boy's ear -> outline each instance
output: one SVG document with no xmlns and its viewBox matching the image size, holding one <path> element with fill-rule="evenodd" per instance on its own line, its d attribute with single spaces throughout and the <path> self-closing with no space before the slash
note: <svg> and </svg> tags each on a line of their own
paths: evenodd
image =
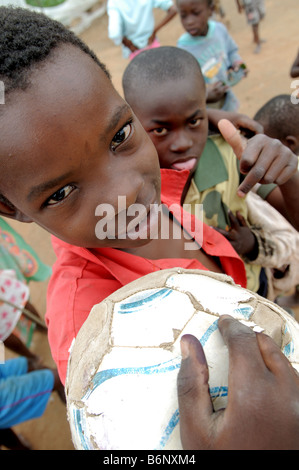
<svg viewBox="0 0 299 470">
<path fill-rule="evenodd" d="M 6 217 L 11 218 L 18 221 L 27 223 L 32 222 L 32 219 L 31 219 L 16 208 L 12 204 L 0 199 L 0 215 Z"/>
</svg>

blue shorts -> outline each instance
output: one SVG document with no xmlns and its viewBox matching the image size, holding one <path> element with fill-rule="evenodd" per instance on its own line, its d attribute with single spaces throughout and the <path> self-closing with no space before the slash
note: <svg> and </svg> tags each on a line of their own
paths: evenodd
<svg viewBox="0 0 299 470">
<path fill-rule="evenodd" d="M 54 375 L 50 370 L 46 369 L 34 371 L 28 373 L 28 366 L 27 359 L 23 357 L 9 360 L 0 365 L 0 429 L 4 429 L 9 428 L 17 424 L 31 419 L 40 417 L 44 412 L 50 397 L 54 384 Z"/>
</svg>

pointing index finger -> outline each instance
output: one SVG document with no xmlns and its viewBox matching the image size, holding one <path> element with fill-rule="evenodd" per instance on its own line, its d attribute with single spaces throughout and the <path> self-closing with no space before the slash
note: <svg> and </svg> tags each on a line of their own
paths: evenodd
<svg viewBox="0 0 299 470">
<path fill-rule="evenodd" d="M 218 124 L 218 127 L 222 135 L 227 142 L 232 148 L 238 159 L 240 160 L 241 157 L 246 145 L 245 145 L 239 132 L 235 126 L 229 121 L 226 119 L 221 119 Z"/>
</svg>

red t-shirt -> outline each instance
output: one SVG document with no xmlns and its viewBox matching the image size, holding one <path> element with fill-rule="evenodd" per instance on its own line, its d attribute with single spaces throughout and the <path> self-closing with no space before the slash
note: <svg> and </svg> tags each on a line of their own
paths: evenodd
<svg viewBox="0 0 299 470">
<path fill-rule="evenodd" d="M 49 342 L 53 358 L 57 365 L 61 381 L 65 384 L 68 357 L 71 344 L 88 315 L 92 307 L 121 287 L 142 276 L 158 270 L 176 267 L 207 270 L 197 259 L 178 259 L 174 258 L 151 260 L 134 255 L 112 248 L 88 249 L 70 245 L 52 236 L 53 247 L 57 256 L 57 260 L 53 267 L 53 273 L 48 286 L 46 321 L 48 325 L 48 332 Z M 210 255 L 219 258 L 223 271 L 232 277 L 236 283 L 246 288 L 246 276 L 244 264 L 228 241 L 214 229 L 203 224 L 203 240 L 199 240 L 203 250 Z M 179 172 L 172 170 L 161 170 L 162 183 L 161 194 L 161 202 L 167 206 L 173 214 L 182 223 L 195 219 L 180 206 L 180 200 L 189 172 L 187 171 Z"/>
</svg>

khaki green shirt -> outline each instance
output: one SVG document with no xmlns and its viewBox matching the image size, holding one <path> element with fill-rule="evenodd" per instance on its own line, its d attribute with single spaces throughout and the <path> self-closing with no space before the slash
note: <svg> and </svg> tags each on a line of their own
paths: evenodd
<svg viewBox="0 0 299 470">
<path fill-rule="evenodd" d="M 237 190 L 240 184 L 241 178 L 239 167 L 239 162 L 229 144 L 219 134 L 208 138 L 205 148 L 201 156 L 196 170 L 183 204 L 190 204 L 190 209 L 193 214 L 195 213 L 195 204 L 203 204 L 203 221 L 208 225 L 222 229 L 229 230 L 230 226 L 228 214 L 229 209 L 234 215 L 238 210 L 247 221 L 248 219 L 248 210 L 246 201 L 246 197 L 242 198 L 237 195 Z M 251 263 L 244 259 L 245 266 L 247 277 L 247 288 L 257 293 L 259 286 L 259 277 L 262 266 Z M 276 186 L 274 185 L 264 185 L 262 197 L 266 197 L 269 192 Z M 254 232 L 256 236 L 256 229 Z"/>
</svg>

